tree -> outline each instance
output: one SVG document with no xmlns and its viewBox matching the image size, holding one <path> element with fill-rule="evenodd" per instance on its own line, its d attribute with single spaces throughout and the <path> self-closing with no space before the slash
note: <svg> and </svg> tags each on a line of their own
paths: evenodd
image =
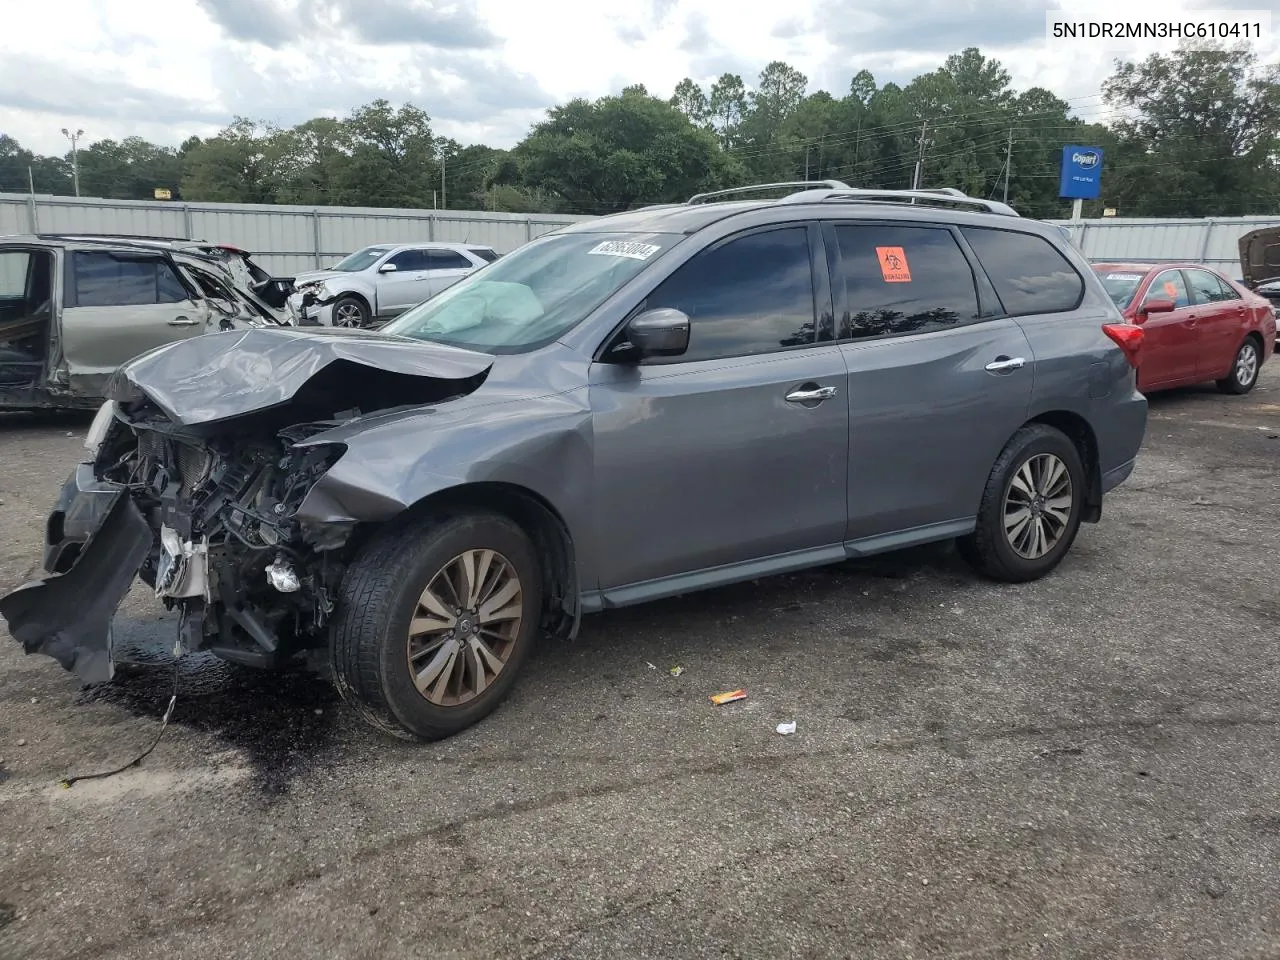
<svg viewBox="0 0 1280 960">
<path fill-rule="evenodd" d="M 739 128 L 748 110 L 747 92 L 740 76 L 725 72 L 711 87 L 709 102 L 710 122 L 718 138 L 722 148 L 729 149 L 737 144 Z"/>
<path fill-rule="evenodd" d="M 186 154 L 182 188 L 185 197 L 216 202 L 253 203 L 275 203 L 288 165 L 288 138 L 275 126 L 260 126 L 250 119 L 239 117 L 217 135 L 194 146 Z"/>
<path fill-rule="evenodd" d="M 127 199 L 152 199 L 157 187 L 177 191 L 182 177 L 182 166 L 176 150 L 157 146 L 139 137 L 130 137 L 118 143 L 110 139 L 98 141 L 78 153 L 82 195 Z"/>
<path fill-rule="evenodd" d="M 637 204 L 681 200 L 693 193 L 719 186 L 731 171 L 710 133 L 694 128 L 686 116 L 670 104 L 634 89 L 592 102 L 578 99 L 549 111 L 547 120 L 535 126 L 529 137 L 515 149 L 524 185 L 546 189 L 560 195 L 578 212 L 604 213 L 627 209 Z"/>
<path fill-rule="evenodd" d="M 671 105 L 680 110 L 695 127 L 710 129 L 711 109 L 709 100 L 699 85 L 690 78 L 686 77 L 679 82 L 670 101 Z"/>
<path fill-rule="evenodd" d="M 1108 191 L 1134 215 L 1185 216 L 1244 214 L 1274 209 L 1280 197 L 1275 156 L 1280 132 L 1280 66 L 1262 66 L 1255 51 L 1243 48 L 1181 49 L 1170 55 L 1152 55 L 1140 63 L 1122 62 L 1104 86 L 1106 103 L 1127 113 L 1113 127 L 1122 147 L 1115 164 L 1109 164 Z"/>
<path fill-rule="evenodd" d="M 409 207 L 430 206 L 433 194 L 439 187 L 439 146 L 433 135 L 429 116 L 411 103 L 394 110 L 388 101 L 380 99 L 354 111 L 342 124 L 351 156 L 342 164 L 336 178 L 334 202 L 351 205 Z"/>
</svg>

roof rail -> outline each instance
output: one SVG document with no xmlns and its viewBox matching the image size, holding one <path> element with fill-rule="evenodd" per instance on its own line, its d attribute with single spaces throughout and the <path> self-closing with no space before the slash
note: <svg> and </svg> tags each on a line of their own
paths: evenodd
<svg viewBox="0 0 1280 960">
<path fill-rule="evenodd" d="M 794 188 L 806 188 L 810 190 L 817 188 L 824 188 L 829 191 L 835 191 L 852 189 L 846 184 L 835 180 L 822 180 L 820 181 L 797 181 L 759 184 L 725 189 L 696 194 L 688 200 L 686 204 L 699 204 L 715 198 L 747 193 L 770 190 Z"/>
<path fill-rule="evenodd" d="M 900 202 L 941 204 L 976 208 L 990 213 L 1008 216 L 1020 216 L 1012 207 L 997 201 L 971 197 L 953 188 L 942 188 L 923 190 L 892 190 L 847 188 L 810 189 L 791 194 L 777 201 L 781 203 L 855 202 Z"/>
<path fill-rule="evenodd" d="M 86 240 L 121 241 L 151 241 L 195 243 L 205 243 L 205 241 L 176 237 L 153 235 L 136 235 L 117 233 L 105 233 L 73 232 L 43 232 L 36 235 L 41 239 Z"/>
</svg>

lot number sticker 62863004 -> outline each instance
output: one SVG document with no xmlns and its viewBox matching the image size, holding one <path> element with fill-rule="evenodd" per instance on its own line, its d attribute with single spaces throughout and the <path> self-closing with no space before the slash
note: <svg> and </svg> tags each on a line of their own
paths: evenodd
<svg viewBox="0 0 1280 960">
<path fill-rule="evenodd" d="M 912 282 L 911 273 L 905 252 L 902 247 L 875 247 L 879 262 L 883 280 L 888 283 Z"/>
<path fill-rule="evenodd" d="M 618 256 L 645 261 L 661 249 L 658 245 L 625 241 L 604 241 L 587 252 L 592 255 Z"/>
</svg>

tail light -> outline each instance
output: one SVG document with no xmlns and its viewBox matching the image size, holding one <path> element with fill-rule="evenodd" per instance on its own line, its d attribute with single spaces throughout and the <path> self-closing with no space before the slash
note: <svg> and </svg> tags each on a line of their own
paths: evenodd
<svg viewBox="0 0 1280 960">
<path fill-rule="evenodd" d="M 1144 339 L 1144 332 L 1141 326 L 1127 323 L 1104 324 L 1102 329 L 1122 350 L 1131 366 L 1136 369 L 1138 365 L 1138 354 Z"/>
</svg>

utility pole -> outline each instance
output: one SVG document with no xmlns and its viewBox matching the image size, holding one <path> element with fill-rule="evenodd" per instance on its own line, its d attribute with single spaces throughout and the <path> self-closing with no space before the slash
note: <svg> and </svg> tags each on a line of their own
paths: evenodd
<svg viewBox="0 0 1280 960">
<path fill-rule="evenodd" d="M 62 128 L 61 133 L 70 140 L 72 149 L 73 180 L 75 196 L 79 198 L 80 192 L 78 166 L 78 151 L 77 146 L 78 140 L 85 132 L 81 129 L 77 129 L 74 134 L 69 132 L 68 128 Z"/>
<path fill-rule="evenodd" d="M 1008 138 L 1005 166 L 1005 178 L 1003 199 L 1006 204 L 1008 203 L 1009 182 L 1011 171 L 1011 157 L 1013 141 L 1013 131 L 1010 127 Z"/>
<path fill-rule="evenodd" d="M 806 144 L 805 153 L 805 172 L 804 179 L 807 183 L 810 179 L 809 174 L 809 156 L 810 148 L 809 144 Z"/>
<path fill-rule="evenodd" d="M 441 185 L 440 189 L 441 199 L 441 209 L 447 208 L 446 181 L 445 182 L 446 162 L 445 146 L 441 146 Z"/>
<path fill-rule="evenodd" d="M 917 162 L 916 162 L 912 185 L 913 190 L 919 189 L 922 176 L 922 171 L 925 149 L 925 140 L 927 128 L 927 120 L 922 125 L 919 141 Z"/>
</svg>

